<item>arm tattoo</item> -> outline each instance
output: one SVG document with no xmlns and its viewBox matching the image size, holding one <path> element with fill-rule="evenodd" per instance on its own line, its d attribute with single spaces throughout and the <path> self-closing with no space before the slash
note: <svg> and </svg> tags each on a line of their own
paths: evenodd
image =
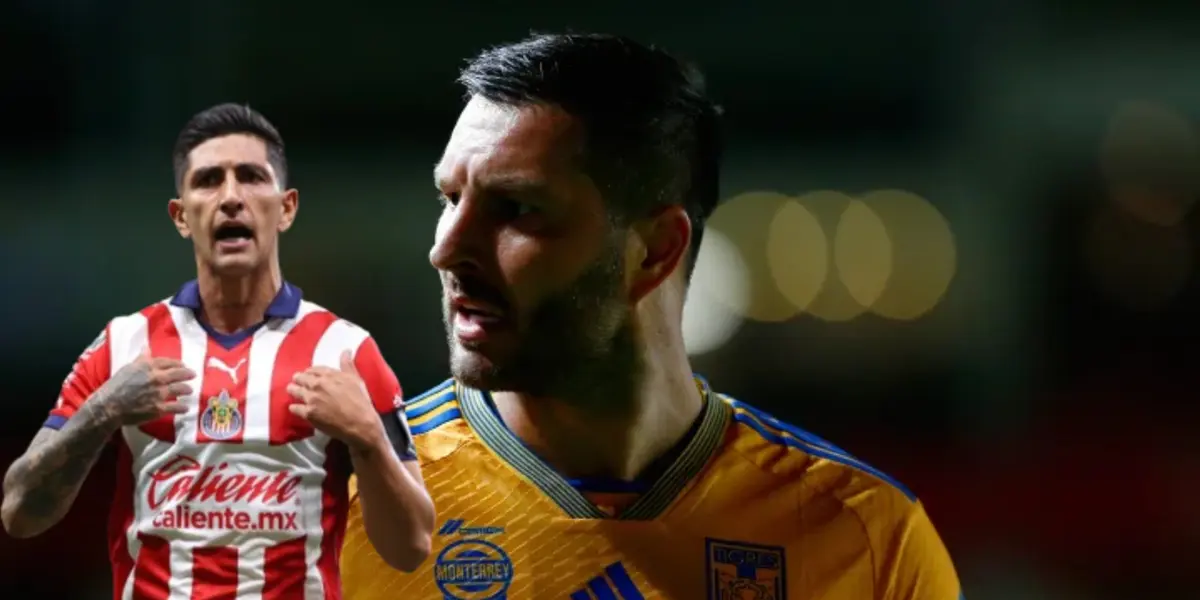
<svg viewBox="0 0 1200 600">
<path fill-rule="evenodd" d="M 149 378 L 141 371 L 131 370 L 116 375 L 100 388 L 60 430 L 44 429 L 39 432 L 24 455 L 12 464 L 3 481 L 4 495 L 3 519 L 10 532 L 20 537 L 37 534 L 54 525 L 68 512 L 83 483 L 110 437 L 120 426 L 119 415 L 136 410 L 147 402 Z"/>
<path fill-rule="evenodd" d="M 158 388 L 150 376 L 150 369 L 145 365 L 130 365 L 114 374 L 83 406 L 91 406 L 96 413 L 95 418 L 102 423 L 112 423 L 113 432 L 120 424 L 144 421 L 157 415 L 157 404 L 160 398 Z"/>
</svg>

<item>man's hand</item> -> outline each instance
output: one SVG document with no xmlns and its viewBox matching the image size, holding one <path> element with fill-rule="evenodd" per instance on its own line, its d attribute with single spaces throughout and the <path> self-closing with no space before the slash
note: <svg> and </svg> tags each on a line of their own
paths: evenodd
<svg viewBox="0 0 1200 600">
<path fill-rule="evenodd" d="M 101 420 L 124 426 L 140 424 L 168 414 L 181 414 L 187 412 L 187 406 L 177 403 L 174 398 L 192 393 L 191 386 L 187 382 L 195 378 L 196 374 L 177 360 L 162 358 L 152 358 L 147 351 L 131 363 L 118 370 L 97 392 L 88 404 Z"/>
<path fill-rule="evenodd" d="M 344 443 L 352 450 L 366 453 L 382 444 L 385 436 L 381 422 L 373 407 L 365 386 L 354 365 L 351 352 L 347 351 L 342 354 L 340 370 L 320 366 L 312 367 L 295 375 L 286 390 L 297 402 L 288 407 L 292 413 L 308 421 L 317 429 Z"/>
<path fill-rule="evenodd" d="M 136 360 L 120 369 L 93 393 L 75 414 L 58 431 L 43 427 L 24 454 L 9 467 L 3 482 L 4 495 L 0 518 L 10 535 L 21 538 L 37 535 L 60 521 L 70 508 L 83 482 L 110 436 L 122 426 L 138 425 L 164 415 L 185 413 L 188 408 L 173 399 L 192 392 L 188 383 L 196 375 L 177 360 L 153 358 L 146 352 Z"/>
</svg>

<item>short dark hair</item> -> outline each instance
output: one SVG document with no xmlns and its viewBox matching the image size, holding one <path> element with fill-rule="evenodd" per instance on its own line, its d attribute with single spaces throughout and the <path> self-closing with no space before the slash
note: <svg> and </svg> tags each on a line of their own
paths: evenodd
<svg viewBox="0 0 1200 600">
<path fill-rule="evenodd" d="M 277 129 L 264 116 L 247 105 L 224 103 L 209 108 L 194 115 L 183 127 L 176 140 L 173 152 L 173 163 L 176 188 L 182 190 L 184 177 L 189 167 L 189 155 L 192 150 L 210 139 L 236 134 L 245 134 L 257 137 L 263 141 L 267 150 L 268 160 L 275 171 L 278 182 L 283 187 L 287 187 L 287 165 L 283 140 Z"/>
<path fill-rule="evenodd" d="M 694 230 L 686 272 L 690 278 L 706 221 L 718 204 L 721 149 L 719 130 L 721 108 L 708 98 L 704 77 L 696 66 L 662 50 L 621 36 L 601 34 L 569 33 L 561 34 L 535 34 L 522 41 L 489 49 L 470 61 L 458 78 L 469 97 L 478 96 L 492 102 L 516 106 L 538 103 L 556 105 L 580 121 L 585 131 L 585 164 L 609 201 L 609 210 L 619 217 L 637 217 L 663 205 L 683 204 Z"/>
</svg>

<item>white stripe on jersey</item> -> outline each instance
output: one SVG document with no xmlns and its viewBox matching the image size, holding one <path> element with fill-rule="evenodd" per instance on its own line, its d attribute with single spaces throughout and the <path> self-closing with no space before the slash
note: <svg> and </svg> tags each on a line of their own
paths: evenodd
<svg viewBox="0 0 1200 600">
<path fill-rule="evenodd" d="M 189 384 L 193 390 L 190 394 L 178 397 L 177 401 L 188 407 L 187 412 L 176 415 L 174 421 L 176 439 L 195 443 L 200 402 L 199 396 L 202 390 L 207 350 L 208 335 L 195 317 L 191 309 L 170 305 L 168 302 L 167 306 L 171 318 L 179 335 L 181 344 L 181 354 L 180 361 L 197 375 Z"/>
<path fill-rule="evenodd" d="M 245 532 L 203 532 L 196 530 L 180 530 L 169 537 L 170 559 L 170 600 L 190 600 L 193 586 L 193 548 L 234 545 L 238 550 L 238 600 L 262 600 L 266 549 L 286 539 L 305 538 L 304 600 L 324 600 L 324 583 L 318 564 L 322 549 L 325 465 L 329 436 L 317 430 L 311 437 L 271 446 L 271 413 L 270 396 L 276 358 L 285 338 L 305 317 L 326 309 L 304 300 L 295 319 L 273 319 L 254 333 L 249 347 L 242 443 L 200 443 L 197 431 L 209 336 L 191 310 L 163 303 L 179 337 L 181 362 L 198 374 L 190 383 L 193 392 L 177 399 L 190 409 L 174 418 L 175 443 L 159 440 L 135 426 L 122 428 L 122 437 L 131 455 L 134 484 L 132 524 L 124 533 L 131 562 L 136 565 L 141 546 L 138 536 L 163 509 L 150 510 L 146 502 L 148 481 L 169 463 L 184 454 L 207 466 L 234 461 L 254 474 L 282 468 L 301 475 L 302 483 L 298 489 L 298 529 L 258 533 L 248 538 Z M 109 326 L 112 374 L 135 360 L 150 346 L 148 317 L 137 313 L 114 319 Z M 321 335 L 312 352 L 312 364 L 337 368 L 342 351 L 354 352 L 370 336 L 365 330 L 344 320 L 335 320 Z M 123 583 L 122 599 L 131 600 L 138 577 L 133 571 Z"/>
<path fill-rule="evenodd" d="M 191 600 L 192 593 L 193 573 L 194 565 L 192 547 L 181 544 L 170 543 L 170 596 L 167 600 Z"/>
<path fill-rule="evenodd" d="M 322 336 L 315 347 L 312 362 L 313 366 L 324 366 L 340 369 L 340 355 L 345 351 L 356 352 L 368 335 L 365 330 L 344 320 L 339 319 L 331 324 Z M 320 522 L 308 526 L 309 533 L 306 539 L 306 600 L 320 600 L 324 597 L 322 577 L 317 565 L 324 532 Z M 305 502 L 320 501 L 323 495 L 320 487 L 307 488 L 306 493 L 313 497 L 305 499 Z M 317 435 L 328 441 L 326 434 L 318 432 Z"/>
<path fill-rule="evenodd" d="M 321 310 L 317 305 L 303 301 L 295 319 L 275 320 L 267 323 L 255 333 L 250 350 L 247 383 L 246 415 L 243 436 L 243 443 L 249 445 L 268 445 L 270 441 L 270 400 L 271 386 L 277 354 L 288 333 L 309 314 Z"/>
<path fill-rule="evenodd" d="M 133 362 L 148 345 L 147 318 L 139 312 L 134 314 L 115 318 L 109 323 L 110 377 L 123 367 Z M 125 532 L 130 560 L 135 562 L 140 546 L 136 529 L 131 527 Z M 132 600 L 135 575 L 131 572 L 125 583 L 122 595 L 123 600 Z M 146 454 L 145 447 L 134 449 L 130 443 L 128 428 L 123 428 L 122 432 L 133 456 L 141 456 Z M 138 519 L 135 514 L 134 521 Z M 135 477 L 137 472 L 135 467 Z"/>
<path fill-rule="evenodd" d="M 111 358 L 110 362 L 111 368 L 110 376 L 115 375 L 119 369 L 133 362 L 144 351 L 148 344 L 147 330 L 148 324 L 146 317 L 140 313 L 135 313 L 131 315 L 114 318 L 109 325 L 109 345 Z"/>
<path fill-rule="evenodd" d="M 237 589 L 239 600 L 260 600 L 264 591 L 265 581 L 262 575 L 265 569 L 266 546 L 261 544 L 239 549 L 238 564 L 238 574 L 239 582 Z"/>
</svg>

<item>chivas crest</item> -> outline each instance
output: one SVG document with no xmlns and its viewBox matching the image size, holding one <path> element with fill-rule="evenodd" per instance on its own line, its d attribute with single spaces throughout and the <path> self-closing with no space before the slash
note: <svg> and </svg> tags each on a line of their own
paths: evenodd
<svg viewBox="0 0 1200 600">
<path fill-rule="evenodd" d="M 224 389 L 218 396 L 210 398 L 201 416 L 200 423 L 203 433 L 210 438 L 216 440 L 224 440 L 232 438 L 242 430 L 243 418 L 238 408 L 238 402 Z"/>
</svg>

